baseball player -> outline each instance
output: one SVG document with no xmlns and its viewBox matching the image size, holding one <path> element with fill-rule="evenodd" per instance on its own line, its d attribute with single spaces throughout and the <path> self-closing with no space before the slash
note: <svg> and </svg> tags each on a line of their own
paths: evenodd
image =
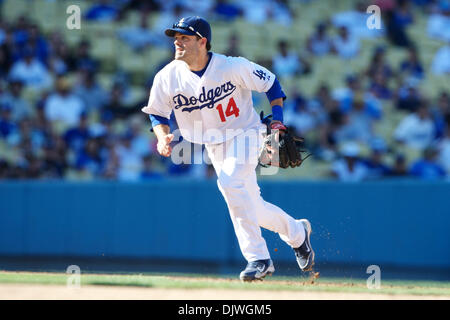
<svg viewBox="0 0 450 320">
<path fill-rule="evenodd" d="M 170 157 L 172 150 L 171 143 L 174 139 L 174 134 L 170 131 L 169 120 L 173 111 L 181 134 L 188 142 L 204 144 L 218 178 L 217 184 L 227 204 L 233 225 L 241 251 L 248 263 L 239 276 L 242 281 L 260 280 L 275 271 L 266 243 L 261 234 L 261 227 L 278 233 L 281 239 L 293 248 L 299 266 L 302 271 L 310 271 L 314 263 L 314 252 L 310 244 L 311 226 L 307 219 L 296 220 L 275 205 L 267 202 L 261 197 L 256 172 L 258 154 L 262 144 L 261 135 L 263 125 L 252 104 L 252 91 L 265 92 L 271 104 L 273 119 L 270 123 L 270 127 L 281 132 L 286 129 L 283 123 L 282 101 L 286 98 L 275 75 L 265 68 L 242 57 L 230 57 L 211 52 L 211 28 L 207 21 L 197 16 L 182 19 L 165 31 L 166 35 L 173 38 L 175 47 L 175 59 L 156 74 L 150 93 L 148 104 L 141 110 L 149 115 L 153 129 L 157 137 L 157 150 L 163 157 Z"/>
</svg>

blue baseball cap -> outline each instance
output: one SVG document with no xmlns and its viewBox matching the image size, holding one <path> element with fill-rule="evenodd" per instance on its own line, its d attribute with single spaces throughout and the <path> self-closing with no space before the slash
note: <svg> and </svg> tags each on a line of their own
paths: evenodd
<svg viewBox="0 0 450 320">
<path fill-rule="evenodd" d="M 211 28 L 208 22 L 204 19 L 198 16 L 192 16 L 190 17 L 180 19 L 177 23 L 173 24 L 173 27 L 165 30 L 165 34 L 170 37 L 174 37 L 176 32 L 187 35 L 196 35 L 202 38 L 206 38 L 211 43 Z"/>
</svg>

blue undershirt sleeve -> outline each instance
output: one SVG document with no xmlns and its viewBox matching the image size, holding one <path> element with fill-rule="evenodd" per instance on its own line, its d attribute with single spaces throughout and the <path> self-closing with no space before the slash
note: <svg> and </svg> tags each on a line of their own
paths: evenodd
<svg viewBox="0 0 450 320">
<path fill-rule="evenodd" d="M 276 99 L 281 98 L 284 100 L 286 99 L 286 96 L 282 89 L 280 84 L 277 78 L 275 78 L 274 82 L 271 88 L 266 93 L 266 95 L 269 101 L 270 102 Z"/>
<path fill-rule="evenodd" d="M 269 102 L 271 102 L 276 99 L 283 98 L 283 100 L 287 99 L 285 94 L 282 90 L 281 86 L 277 78 L 275 78 L 274 82 L 271 88 L 266 93 L 267 99 L 268 97 Z M 274 105 L 272 108 L 272 118 L 273 120 L 277 120 L 283 122 L 283 110 L 281 106 L 279 105 Z"/>
<path fill-rule="evenodd" d="M 166 118 L 161 116 L 150 114 L 149 116 L 152 126 L 153 127 L 154 127 L 160 124 L 169 125 L 169 119 Z"/>
</svg>

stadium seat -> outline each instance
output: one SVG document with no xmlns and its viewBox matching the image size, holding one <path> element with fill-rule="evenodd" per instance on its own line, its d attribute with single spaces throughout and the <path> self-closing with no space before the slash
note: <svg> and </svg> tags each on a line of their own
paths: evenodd
<svg viewBox="0 0 450 320">
<path fill-rule="evenodd" d="M 54 133 L 60 136 L 62 136 L 71 126 L 64 122 L 57 120 L 51 122 L 52 129 Z"/>
<path fill-rule="evenodd" d="M 211 24 L 212 32 L 212 39 L 213 39 L 212 43 L 214 51 L 220 53 L 224 53 L 227 48 L 228 44 L 228 40 L 234 29 L 229 26 L 230 25 L 225 25 L 221 23 L 213 23 Z"/>
<path fill-rule="evenodd" d="M 404 145 L 397 144 L 395 148 L 396 152 L 405 156 L 407 166 L 410 167 L 412 164 L 423 156 L 423 151 L 415 149 L 410 148 Z"/>
<path fill-rule="evenodd" d="M 68 6 L 65 6 L 63 2 L 42 0 L 38 0 L 36 1 L 31 1 L 31 5 L 32 9 L 29 12 L 29 16 L 38 23 L 42 30 L 46 32 L 50 32 L 54 30 L 69 31 L 74 31 L 72 30 L 68 30 L 66 23 L 67 19 L 69 16 L 66 12 Z"/>
<path fill-rule="evenodd" d="M 118 48 L 117 62 L 119 67 L 125 71 L 133 73 L 136 72 L 138 73 L 143 71 L 143 66 L 147 65 L 146 61 L 146 57 L 144 53 L 138 53 L 134 51 L 125 44 L 120 44 Z M 128 57 L 125 59 L 120 57 Z"/>
<path fill-rule="evenodd" d="M 90 181 L 94 179 L 94 176 L 86 169 L 84 170 L 68 169 L 65 174 L 64 178 L 68 180 L 69 181 Z"/>
<path fill-rule="evenodd" d="M 11 22 L 15 21 L 18 17 L 22 15 L 26 15 L 29 10 L 28 4 L 29 6 L 30 2 L 30 1 L 5 0 L 4 0 L 1 4 L 2 8 L 2 18 L 9 22 Z"/>
<path fill-rule="evenodd" d="M 113 77 L 110 73 L 106 73 L 105 72 L 97 74 L 97 80 L 98 82 L 103 88 L 104 89 L 108 91 L 112 88 L 113 81 Z"/>
<path fill-rule="evenodd" d="M 165 61 L 172 58 L 173 56 L 173 51 L 170 49 L 161 48 L 157 47 L 152 47 L 147 51 L 148 53 L 148 58 L 147 62 L 148 68 L 146 71 L 151 74 L 151 68 L 159 65 Z"/>
<path fill-rule="evenodd" d="M 5 161 L 9 162 L 10 152 L 10 145 L 9 147 L 4 139 L 0 139 L 0 155 L 2 155 L 2 157 L 0 159 Z"/>
<path fill-rule="evenodd" d="M 130 107 L 133 107 L 138 103 L 146 99 L 148 95 L 148 93 L 144 87 L 145 86 L 132 86 L 130 89 L 131 96 L 129 104 Z"/>
</svg>

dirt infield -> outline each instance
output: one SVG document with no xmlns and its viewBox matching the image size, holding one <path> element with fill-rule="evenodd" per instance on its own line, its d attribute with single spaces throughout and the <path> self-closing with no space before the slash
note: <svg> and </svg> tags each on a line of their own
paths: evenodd
<svg viewBox="0 0 450 320">
<path fill-rule="evenodd" d="M 174 289 L 127 287 L 111 286 L 95 286 L 89 285 L 78 288 L 70 288 L 60 285 L 4 284 L 0 284 L 0 300 L 95 300 L 187 300 L 296 300 L 354 300 L 358 299 L 369 300 L 396 300 L 419 299 L 448 300 L 450 297 L 443 296 L 394 295 L 370 293 L 350 293 L 328 292 L 284 291 L 255 290 L 205 289 Z"/>
</svg>

